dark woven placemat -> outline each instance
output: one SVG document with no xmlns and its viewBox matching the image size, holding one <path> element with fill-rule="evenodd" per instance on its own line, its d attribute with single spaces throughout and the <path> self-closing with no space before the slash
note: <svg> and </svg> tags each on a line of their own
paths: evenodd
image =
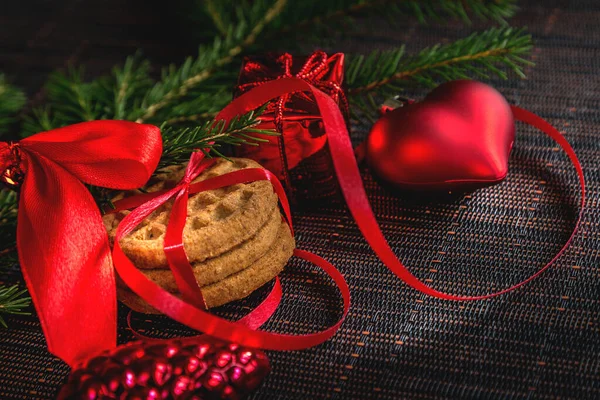
<svg viewBox="0 0 600 400">
<path fill-rule="evenodd" d="M 341 330 L 331 341 L 310 350 L 284 353 L 269 352 L 274 370 L 253 399 L 361 398 L 600 398 L 600 229 L 600 171 L 600 29 L 600 3 L 589 1 L 521 1 L 523 10 L 511 21 L 515 26 L 527 25 L 535 37 L 534 68 L 528 69 L 529 80 L 492 81 L 510 101 L 547 118 L 565 134 L 580 158 L 586 174 L 589 198 L 581 230 L 567 253 L 543 277 L 515 292 L 489 301 L 462 303 L 434 300 L 406 287 L 377 260 L 342 205 L 294 213 L 299 247 L 321 254 L 343 271 L 352 291 L 352 308 Z M 503 184 L 460 197 L 413 198 L 391 196 L 364 171 L 366 187 L 382 227 L 397 254 L 417 275 L 439 289 L 462 294 L 481 294 L 519 282 L 553 257 L 570 234 L 577 211 L 578 182 L 566 156 L 541 133 L 520 124 L 508 179 Z M 162 18 L 163 10 L 141 1 L 70 2 L 22 1 L 0 13 L 0 67 L 34 95 L 48 72 L 72 60 L 88 64 L 91 74 L 103 72 L 140 46 L 157 62 L 176 61 L 194 50 L 194 44 L 180 40 L 177 25 Z M 8 317 L 9 329 L 0 330 L 0 399 L 53 398 L 69 369 L 47 352 L 37 317 Z M 327 326 L 338 318 L 339 297 L 331 282 L 307 263 L 293 259 L 283 274 L 284 303 L 265 328 L 281 332 L 302 333 Z M 363 52 L 407 41 L 409 50 L 462 37 L 472 30 L 456 24 L 423 26 L 407 23 L 395 30 L 384 30 L 375 24 L 348 38 L 334 50 Z M 165 337 L 193 332 L 164 318 L 135 315 L 132 323 L 140 330 Z M 232 319 L 258 302 L 266 289 L 243 302 L 220 310 Z M 120 309 L 120 342 L 132 339 L 125 326 L 126 309 Z M 18 276 L 17 267 L 0 278 L 11 280 Z M 353 131 L 355 141 L 365 137 L 365 129 Z"/>
</svg>

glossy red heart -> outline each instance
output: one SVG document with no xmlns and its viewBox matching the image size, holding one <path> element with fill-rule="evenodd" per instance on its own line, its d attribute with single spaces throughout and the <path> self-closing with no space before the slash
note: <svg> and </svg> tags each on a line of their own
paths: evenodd
<svg viewBox="0 0 600 400">
<path fill-rule="evenodd" d="M 515 135 L 514 119 L 509 104 L 499 92 L 490 86 L 477 81 L 461 80 L 442 84 L 427 95 L 423 101 L 400 107 L 385 114 L 373 127 L 367 141 L 367 161 L 374 174 L 397 188 L 422 189 L 472 189 L 498 183 L 504 179 L 508 171 L 508 161 Z"/>
</svg>

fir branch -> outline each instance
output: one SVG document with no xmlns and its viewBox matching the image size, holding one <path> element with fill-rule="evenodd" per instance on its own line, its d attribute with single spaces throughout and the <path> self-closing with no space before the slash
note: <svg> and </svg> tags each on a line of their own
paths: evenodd
<svg viewBox="0 0 600 400">
<path fill-rule="evenodd" d="M 8 83 L 4 75 L 0 73 L 0 136 L 2 136 L 6 131 L 16 120 L 15 115 L 22 109 L 25 104 L 26 100 L 24 93 L 20 90 Z"/>
<path fill-rule="evenodd" d="M 173 66 L 163 72 L 163 79 L 150 90 L 144 103 L 146 111 L 135 120 L 139 122 L 145 122 L 154 117 L 158 111 L 174 101 L 186 95 L 188 91 L 210 77 L 218 69 L 231 62 L 246 48 L 253 45 L 261 32 L 285 7 L 287 0 L 277 0 L 273 4 L 255 24 L 251 25 L 243 19 L 243 15 L 256 15 L 256 11 L 245 14 L 243 8 L 239 8 L 242 20 L 236 28 L 230 27 L 224 39 L 217 37 L 211 46 L 201 46 L 197 60 L 188 59 L 178 70 Z M 256 0 L 250 10 L 262 10 L 264 0 Z"/>
<path fill-rule="evenodd" d="M 206 87 L 203 85 L 204 90 L 190 93 L 189 100 L 178 102 L 174 104 L 163 113 L 157 114 L 161 121 L 166 121 L 167 125 L 180 124 L 184 122 L 191 122 L 202 123 L 213 118 L 218 112 L 231 102 L 232 92 L 231 87 L 234 79 L 233 75 L 227 84 L 210 86 Z"/>
<path fill-rule="evenodd" d="M 51 74 L 45 88 L 49 102 L 56 117 L 63 125 L 85 121 L 89 121 L 99 119 L 103 116 L 103 107 L 109 100 L 100 101 L 99 97 L 105 93 L 97 82 L 86 83 L 84 80 L 84 68 L 69 67 L 66 74 L 58 71 Z"/>
<path fill-rule="evenodd" d="M 113 119 L 129 119 L 130 114 L 134 113 L 141 105 L 140 97 L 151 87 L 152 83 L 150 76 L 150 64 L 148 60 L 141 60 L 141 53 L 138 53 L 133 56 L 128 57 L 122 67 L 117 67 L 113 68 L 111 76 L 106 79 L 100 81 L 105 90 L 112 95 L 106 99 L 110 100 L 106 105 L 106 113 Z"/>
<path fill-rule="evenodd" d="M 392 7 L 396 7 L 415 16 L 421 23 L 425 23 L 429 20 L 434 20 L 439 21 L 445 18 L 451 18 L 458 19 L 465 23 L 470 24 L 473 16 L 481 20 L 492 20 L 505 26 L 506 20 L 514 15 L 518 9 L 516 4 L 518 0 L 408 0 L 401 3 L 393 4 Z"/>
<path fill-rule="evenodd" d="M 212 120 L 193 128 L 179 128 L 167 127 L 162 130 L 163 144 L 163 155 L 159 163 L 157 171 L 169 166 L 182 163 L 188 160 L 191 152 L 198 150 L 204 151 L 208 153 L 212 152 L 219 156 L 223 156 L 218 148 L 224 145 L 239 145 L 244 144 L 255 145 L 266 140 L 255 135 L 277 135 L 276 131 L 256 129 L 261 122 L 259 118 L 264 110 L 264 106 L 259 109 L 248 112 L 233 119 L 227 123 L 223 120 Z"/>
<path fill-rule="evenodd" d="M 139 53 L 127 58 L 123 66 L 113 68 L 110 75 L 99 78 L 89 82 L 84 81 L 84 68 L 69 67 L 67 72 L 57 71 L 51 74 L 45 88 L 47 96 L 46 103 L 41 107 L 34 108 L 31 113 L 23 118 L 22 136 L 27 136 L 39 132 L 80 122 L 101 119 L 129 119 L 129 114 L 133 113 L 141 107 L 141 98 L 153 83 L 149 75 L 150 65 L 147 60 L 142 60 Z"/>
<path fill-rule="evenodd" d="M 6 328 L 7 326 L 2 314 L 25 315 L 30 315 L 28 311 L 23 310 L 30 305 L 31 299 L 28 295 L 26 297 L 27 289 L 19 289 L 19 285 L 12 285 L 10 286 L 0 286 L 0 324 Z M 0 251 L 0 268 L 6 268 L 10 266 L 13 266 L 19 262 L 15 251 L 16 247 L 14 245 Z M 5 226 L 0 218 L 0 225 L 4 231 Z M 12 234 L 14 235 L 14 225 Z"/>
<path fill-rule="evenodd" d="M 205 112 L 203 113 L 184 115 L 178 117 L 174 117 L 169 119 L 164 123 L 167 125 L 175 125 L 183 123 L 194 122 L 204 121 L 214 118 L 217 114 L 217 112 Z"/>
<path fill-rule="evenodd" d="M 272 36 L 300 30 L 311 38 L 321 40 L 329 35 L 323 35 L 323 31 L 341 31 L 340 26 L 346 30 L 352 27 L 352 23 L 357 16 L 363 18 L 374 14 L 382 16 L 394 25 L 403 16 L 415 16 L 420 23 L 426 23 L 431 20 L 439 22 L 448 19 L 458 19 L 469 25 L 472 19 L 489 20 L 505 25 L 507 19 L 513 16 L 519 8 L 516 6 L 517 0 L 344 0 L 330 1 L 312 0 L 300 2 L 286 10 L 278 19 L 284 20 L 285 24 L 273 24 L 282 26 L 280 31 L 275 30 L 270 32 Z"/>
<path fill-rule="evenodd" d="M 227 35 L 227 27 L 223 19 L 223 12 L 222 8 L 218 7 L 219 4 L 223 5 L 223 2 L 217 3 L 213 0 L 205 0 L 204 4 L 206 12 L 210 17 L 216 27 L 222 35 Z"/>
<path fill-rule="evenodd" d="M 388 96 L 395 95 L 408 85 L 416 83 L 421 86 L 432 87 L 441 81 L 468 78 L 473 75 L 479 78 L 489 78 L 492 74 L 507 80 L 507 73 L 497 67 L 502 65 L 512 70 L 519 76 L 524 78 L 523 66 L 533 64 L 529 61 L 523 58 L 532 48 L 531 36 L 520 30 L 509 28 L 498 29 L 494 28 L 481 33 L 475 33 L 468 37 L 447 45 L 438 45 L 425 49 L 413 56 L 405 57 L 404 47 L 386 52 L 375 51 L 368 55 L 351 57 L 348 63 L 345 77 L 351 102 L 363 111 L 373 110 L 374 95 Z"/>
<path fill-rule="evenodd" d="M 51 106 L 47 103 L 46 105 L 32 108 L 31 112 L 23 117 L 21 129 L 21 136 L 26 137 L 36 133 L 50 130 L 65 125 L 66 123 L 59 121 L 56 115 L 51 112 Z"/>
<path fill-rule="evenodd" d="M 347 0 L 343 1 L 335 1 L 323 2 L 325 1 L 304 2 L 303 9 L 294 8 L 289 10 L 288 15 L 284 15 L 283 18 L 291 18 L 293 19 L 280 30 L 283 33 L 289 32 L 308 27 L 312 27 L 323 25 L 332 20 L 341 17 L 354 15 L 368 10 L 383 6 L 392 2 L 391 0 Z"/>
<path fill-rule="evenodd" d="M 18 285 L 13 285 L 9 287 L 0 287 L 0 324 L 6 328 L 7 328 L 6 322 L 1 314 L 24 315 L 30 315 L 30 312 L 22 310 L 29 306 L 31 301 L 30 297 L 26 295 L 28 289 L 22 289 L 20 290 Z"/>
</svg>

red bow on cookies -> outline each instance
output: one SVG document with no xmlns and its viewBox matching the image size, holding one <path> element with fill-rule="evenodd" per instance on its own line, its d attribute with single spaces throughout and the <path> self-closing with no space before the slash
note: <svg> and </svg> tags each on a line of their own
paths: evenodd
<svg viewBox="0 0 600 400">
<path fill-rule="evenodd" d="M 17 144 L 0 143 L 0 159 L 3 182 L 21 190 L 17 236 L 17 244 L 23 273 L 40 318 L 50 351 L 72 366 L 76 365 L 103 350 L 114 348 L 116 344 L 116 287 L 113 266 L 129 288 L 158 310 L 191 327 L 219 338 L 252 347 L 281 350 L 302 349 L 316 345 L 328 339 L 338 330 L 348 311 L 350 299 L 349 290 L 341 274 L 328 262 L 314 254 L 296 249 L 293 254 L 318 266 L 331 277 L 341 291 L 343 302 L 343 315 L 334 325 L 319 332 L 301 335 L 289 335 L 256 331 L 274 312 L 281 297 L 281 289 L 277 280 L 271 294 L 247 316 L 236 322 L 230 322 L 204 312 L 204 303 L 182 244 L 182 230 L 186 220 L 187 196 L 201 191 L 259 180 L 271 180 L 291 229 L 291 213 L 283 188 L 275 176 L 267 170 L 259 168 L 236 171 L 194 184 L 193 179 L 212 162 L 205 159 L 202 152 L 193 153 L 182 181 L 173 189 L 124 199 L 117 204 L 120 209 L 136 208 L 121 221 L 117 231 L 111 260 L 108 238 L 97 206 L 83 183 L 123 190 L 144 186 L 156 167 L 162 153 L 160 130 L 154 126 L 118 121 L 94 121 L 37 134 Z M 174 196 L 175 200 L 165 242 L 165 252 L 185 300 L 179 299 L 154 284 L 139 272 L 121 250 L 119 241 L 158 206 Z M 230 107 L 228 112 L 219 113 L 218 119 L 230 120 L 232 116 Z"/>
<path fill-rule="evenodd" d="M 13 144 L 0 143 L 0 179 L 12 187 L 20 189 L 17 235 L 17 245 L 21 268 L 39 317 L 50 351 L 71 365 L 103 349 L 114 347 L 116 343 L 116 303 L 115 280 L 107 235 L 96 203 L 84 184 L 124 190 L 137 188 L 145 184 L 155 169 L 162 153 L 162 142 L 159 127 L 124 121 L 92 121 L 40 133 Z"/>
</svg>

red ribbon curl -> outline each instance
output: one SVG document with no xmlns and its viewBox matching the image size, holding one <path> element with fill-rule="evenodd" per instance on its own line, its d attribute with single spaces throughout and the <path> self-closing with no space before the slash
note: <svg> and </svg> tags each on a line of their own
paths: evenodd
<svg viewBox="0 0 600 400">
<path fill-rule="evenodd" d="M 21 265 L 51 351 L 71 365 L 85 357 L 114 346 L 116 333 L 115 284 L 106 234 L 97 207 L 82 182 L 117 189 L 132 189 L 143 185 L 156 167 L 162 151 L 159 131 L 156 127 L 116 121 L 95 121 L 38 134 L 15 145 L 0 144 L 0 159 L 4 180 L 13 185 L 22 179 L 17 238 Z M 321 267 L 337 284 L 343 299 L 343 316 L 332 326 L 322 331 L 305 335 L 285 335 L 254 330 L 272 314 L 281 295 L 278 280 L 268 300 L 236 324 L 202 311 L 205 305 L 183 248 L 181 234 L 187 214 L 187 197 L 192 193 L 259 180 L 271 181 L 291 228 L 290 208 L 280 183 L 274 175 L 263 169 L 245 169 L 192 184 L 192 180 L 209 164 L 196 152 L 192 157 L 182 182 L 174 189 L 123 200 L 119 205 L 120 209 L 138 207 L 123 219 L 117 230 L 113 252 L 114 266 L 125 283 L 152 306 L 182 323 L 216 337 L 249 346 L 278 350 L 302 349 L 322 343 L 337 331 L 348 311 L 350 300 L 349 290 L 342 276 L 331 264 L 311 253 L 296 249 L 294 254 Z M 417 278 L 397 259 L 384 237 L 371 210 L 354 156 L 344 119 L 336 102 L 317 88 L 298 78 L 284 78 L 264 83 L 234 100 L 216 118 L 227 120 L 255 108 L 274 98 L 300 91 L 310 91 L 320 109 L 338 179 L 349 208 L 364 236 L 384 264 L 408 285 L 431 296 L 452 300 L 473 300 L 489 298 L 520 287 L 546 270 L 567 247 L 579 225 L 585 202 L 585 186 L 583 172 L 574 151 L 564 137 L 546 121 L 518 107 L 512 107 L 515 118 L 541 129 L 564 149 L 577 171 L 582 191 L 580 212 L 573 234 L 552 261 L 526 280 L 505 290 L 481 296 L 461 296 L 443 293 L 427 286 Z M 145 277 L 130 261 L 119 246 L 119 240 L 130 232 L 157 207 L 172 197 L 176 197 L 167 231 L 164 248 L 184 300 L 175 297 Z"/>
<path fill-rule="evenodd" d="M 305 81 L 295 78 L 284 78 L 276 81 L 266 82 L 236 99 L 223 110 L 220 115 L 225 118 L 230 118 L 234 115 L 244 113 L 259 106 L 269 100 L 287 93 L 306 91 L 313 95 L 320 109 L 336 174 L 342 191 L 350 211 L 363 235 L 381 261 L 389 269 L 405 283 L 417 290 L 434 297 L 450 300 L 478 300 L 490 298 L 513 290 L 533 280 L 551 266 L 556 259 L 564 252 L 573 239 L 581 220 L 585 204 L 585 182 L 582 168 L 574 151 L 566 139 L 549 123 L 532 113 L 515 106 L 511 107 L 515 119 L 538 128 L 559 144 L 566 153 L 576 170 L 581 189 L 581 197 L 579 214 L 575 226 L 569 239 L 551 261 L 542 267 L 534 274 L 518 284 L 494 293 L 478 296 L 464 296 L 445 293 L 429 287 L 410 272 L 395 255 L 382 233 L 369 203 L 355 157 L 349 135 L 342 115 L 336 103 L 327 95 Z"/>
<path fill-rule="evenodd" d="M 17 245 L 21 269 L 45 334 L 49 350 L 72 366 L 101 350 L 116 346 L 116 302 L 115 281 L 107 234 L 96 203 L 83 183 L 115 189 L 133 189 L 144 185 L 155 169 L 162 153 L 162 141 L 158 127 L 122 121 L 93 121 L 74 125 L 36 134 L 15 144 L 0 143 L 0 169 L 3 181 L 14 187 L 21 186 L 18 210 Z"/>
<path fill-rule="evenodd" d="M 203 311 L 202 298 L 190 264 L 183 247 L 181 234 L 187 217 L 187 207 L 176 208 L 175 203 L 172 209 L 165 238 L 165 248 L 177 248 L 182 254 L 169 260 L 170 267 L 175 276 L 180 276 L 181 280 L 176 281 L 184 299 L 178 298 L 147 278 L 127 257 L 120 247 L 119 241 L 133 230 L 149 215 L 168 200 L 176 196 L 175 202 L 180 201 L 187 206 L 187 195 L 242 183 L 247 183 L 262 180 L 270 181 L 279 199 L 287 221 L 293 233 L 290 207 L 280 182 L 270 171 L 261 168 L 243 169 L 192 184 L 191 183 L 211 162 L 204 160 L 203 152 L 197 152 L 192 154 L 183 179 L 175 188 L 124 199 L 116 203 L 117 210 L 134 208 L 119 224 L 115 237 L 113 249 L 113 261 L 119 276 L 130 289 L 157 310 L 190 327 L 215 337 L 248 346 L 276 350 L 294 350 L 308 348 L 321 343 L 330 338 L 340 327 L 349 309 L 350 299 L 349 289 L 342 275 L 329 263 L 317 255 L 298 249 L 294 250 L 294 255 L 313 263 L 325 271 L 334 281 L 340 290 L 343 300 L 343 312 L 341 317 L 333 326 L 316 333 L 301 335 L 287 335 L 255 330 L 272 315 L 281 297 L 279 280 L 277 280 L 271 293 L 261 305 L 239 321 L 231 322 Z M 190 289 L 190 298 L 185 299 L 184 288 Z M 223 114 L 220 119 L 230 120 L 229 114 Z"/>
<path fill-rule="evenodd" d="M 314 96 L 322 115 L 338 179 L 350 210 L 363 235 L 384 264 L 403 281 L 412 287 L 431 296 L 449 300 L 471 300 L 484 299 L 514 290 L 535 278 L 550 266 L 568 246 L 579 224 L 585 201 L 585 187 L 582 169 L 573 150 L 561 134 L 540 118 L 517 107 L 512 107 L 515 118 L 539 128 L 559 143 L 569 156 L 577 171 L 582 190 L 580 215 L 571 237 L 553 260 L 523 282 L 498 292 L 480 296 L 462 296 L 444 293 L 427 286 L 411 273 L 396 257 L 381 232 L 367 198 L 343 117 L 336 102 L 329 96 L 303 80 L 295 78 L 283 78 L 276 81 L 267 82 L 240 96 L 227 106 L 216 118 L 227 120 L 256 108 L 275 97 L 299 91 L 308 91 Z M 119 274 L 131 289 L 155 308 L 184 324 L 219 338 L 250 346 L 276 350 L 290 350 L 307 348 L 318 344 L 332 336 L 339 327 L 347 313 L 350 299 L 348 288 L 341 274 L 330 264 L 316 255 L 297 249 L 294 254 L 318 265 L 333 278 L 340 290 L 344 301 L 343 316 L 335 325 L 323 331 L 306 335 L 285 335 L 252 330 L 265 321 L 270 314 L 261 307 L 251 313 L 249 317 L 259 319 L 258 323 L 252 326 L 242 323 L 230 322 L 209 314 L 169 293 L 145 277 L 124 254 L 118 244 L 119 240 L 130 232 L 148 215 L 161 204 L 183 188 L 179 187 L 163 193 L 145 195 L 153 199 L 131 212 L 121 223 L 117 231 L 113 252 L 114 262 Z M 279 181 L 269 171 L 261 169 L 247 169 L 206 180 L 189 186 L 189 193 L 263 179 L 270 180 L 279 196 L 289 224 L 291 218 L 288 204 Z M 186 218 L 185 213 L 172 213 L 171 220 L 177 217 L 180 230 Z M 201 162 L 201 155 L 193 156 L 188 169 L 198 168 L 195 164 Z M 184 260 L 177 268 L 192 269 L 188 261 Z M 148 200 L 143 198 L 130 200 L 134 202 Z M 140 204 L 127 204 L 127 208 Z M 189 180 L 181 185 L 189 185 Z M 269 312 L 275 311 L 273 306 Z"/>
</svg>

